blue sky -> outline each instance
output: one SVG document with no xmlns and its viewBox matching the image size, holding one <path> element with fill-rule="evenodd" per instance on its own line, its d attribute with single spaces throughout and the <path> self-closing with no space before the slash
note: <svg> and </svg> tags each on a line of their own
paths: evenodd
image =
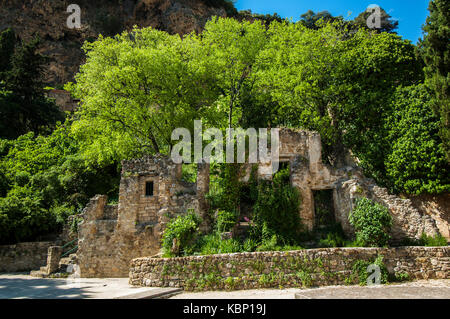
<svg viewBox="0 0 450 319">
<path fill-rule="evenodd" d="M 369 1 L 357 0 L 319 0 L 315 1 L 307 0 L 280 0 L 276 1 L 270 0 L 236 0 L 235 5 L 238 10 L 243 10 L 250 9 L 255 13 L 267 14 L 268 13 L 277 13 L 283 17 L 292 18 L 296 22 L 301 15 L 310 9 L 316 12 L 327 10 L 334 16 L 342 15 L 345 19 L 352 19 L 367 8 L 370 4 L 376 4 L 383 8 L 394 18 L 399 21 L 399 27 L 396 32 L 404 38 L 416 43 L 418 38 L 422 36 L 422 32 L 421 28 L 425 21 L 428 14 L 428 6 L 429 0 L 373 0 Z"/>
</svg>

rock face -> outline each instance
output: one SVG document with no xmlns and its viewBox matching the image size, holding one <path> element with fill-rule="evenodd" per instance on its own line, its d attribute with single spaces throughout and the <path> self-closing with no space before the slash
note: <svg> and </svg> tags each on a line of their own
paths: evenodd
<svg viewBox="0 0 450 319">
<path fill-rule="evenodd" d="M 95 1 L 79 0 L 75 1 L 47 0 L 0 0 L 0 30 L 11 27 L 22 40 L 28 40 L 37 34 L 43 42 L 41 52 L 52 59 L 47 69 L 46 80 L 53 85 L 63 84 L 72 80 L 84 58 L 84 54 L 81 48 L 83 43 L 87 40 L 93 41 L 99 34 L 110 36 L 130 29 L 135 25 L 142 27 L 151 27 L 166 31 L 172 34 L 178 34 L 182 35 L 193 31 L 200 32 L 209 18 L 213 16 L 227 16 L 224 8 L 206 6 L 205 1 L 197 0 L 102 0 Z M 81 29 L 71 29 L 67 27 L 67 18 L 72 14 L 67 12 L 67 7 L 73 3 L 79 4 L 81 11 Z"/>
</svg>

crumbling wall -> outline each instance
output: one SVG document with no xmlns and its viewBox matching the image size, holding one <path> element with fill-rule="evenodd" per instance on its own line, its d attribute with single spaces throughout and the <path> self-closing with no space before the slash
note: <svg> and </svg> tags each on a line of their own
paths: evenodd
<svg viewBox="0 0 450 319">
<path fill-rule="evenodd" d="M 53 242 L 24 242 L 11 245 L 4 245 L 0 246 L 0 272 L 10 272 L 29 271 L 46 265 L 47 255 L 49 247 L 56 244 Z"/>
<path fill-rule="evenodd" d="M 77 254 L 82 277 L 127 277 L 129 268 L 129 262 L 134 258 L 144 256 L 152 256 L 159 253 L 162 235 L 166 225 L 171 219 L 179 215 L 188 213 L 191 209 L 202 217 L 207 216 L 208 207 L 204 196 L 209 190 L 209 164 L 199 164 L 198 181 L 195 185 L 181 181 L 181 165 L 173 163 L 170 158 L 159 155 L 154 157 L 146 157 L 136 160 L 122 162 L 122 174 L 119 191 L 119 205 L 107 205 L 107 196 L 98 195 L 92 199 L 83 212 L 85 219 L 79 226 L 79 248 Z M 153 183 L 153 193 L 150 197 L 146 192 L 146 184 L 149 182 Z M 202 226 L 206 232 L 209 226 L 206 221 Z"/>
<path fill-rule="evenodd" d="M 333 203 L 336 221 L 340 223 L 345 233 L 350 236 L 354 234 L 354 230 L 348 220 L 348 216 L 354 207 L 355 198 L 364 196 L 372 199 L 388 208 L 393 218 L 393 225 L 391 235 L 393 242 L 399 242 L 405 238 L 420 238 L 423 232 L 434 237 L 439 231 L 436 220 L 440 221 L 441 228 L 445 228 L 444 218 L 436 219 L 437 213 L 428 214 L 414 206 L 410 200 L 397 197 L 388 193 L 387 189 L 379 187 L 372 180 L 365 177 L 361 168 L 357 167 L 353 161 L 348 160 L 340 167 L 332 167 L 322 162 L 322 147 L 320 135 L 315 132 L 300 130 L 282 129 L 279 131 L 280 143 L 279 158 L 281 162 L 289 161 L 291 185 L 297 188 L 301 196 L 301 202 L 299 213 L 302 223 L 310 231 L 314 230 L 315 216 L 313 191 L 329 189 L 333 191 Z M 258 174 L 259 178 L 271 179 L 271 164 L 268 165 L 259 165 Z M 246 171 L 251 171 L 249 166 Z"/>
</svg>

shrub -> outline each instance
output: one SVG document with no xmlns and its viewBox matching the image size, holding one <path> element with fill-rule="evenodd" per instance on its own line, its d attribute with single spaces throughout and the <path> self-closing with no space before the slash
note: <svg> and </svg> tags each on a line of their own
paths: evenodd
<svg viewBox="0 0 450 319">
<path fill-rule="evenodd" d="M 189 254 L 189 245 L 192 245 L 199 228 L 199 224 L 201 223 L 201 219 L 194 213 L 190 213 L 183 216 L 179 216 L 169 222 L 164 232 L 162 240 L 162 245 L 164 252 L 165 256 L 175 256 L 183 254 L 181 253 Z M 176 239 L 177 243 L 176 247 L 173 247 L 174 239 Z"/>
<path fill-rule="evenodd" d="M 355 209 L 350 213 L 349 218 L 350 223 L 354 226 L 356 233 L 356 239 L 361 245 L 366 246 L 377 247 L 386 246 L 390 238 L 389 234 L 388 234 L 392 225 L 392 219 L 387 208 L 366 198 L 357 199 L 357 200 Z"/>
<path fill-rule="evenodd" d="M 217 254 L 243 252 L 242 247 L 240 243 L 235 239 L 227 239 L 223 240 L 218 232 L 213 234 L 207 235 L 200 238 L 196 246 L 199 248 L 195 249 L 201 253 L 199 254 L 206 255 Z"/>
<path fill-rule="evenodd" d="M 429 236 L 424 233 L 423 233 L 419 242 L 421 245 L 426 246 L 432 247 L 439 246 L 447 246 L 447 239 L 440 234 L 438 234 L 435 236 Z"/>
<path fill-rule="evenodd" d="M 301 228 L 301 223 L 299 215 L 300 196 L 297 190 L 286 182 L 289 177 L 289 171 L 288 169 L 278 172 L 274 177 L 273 182 L 267 181 L 260 181 L 258 188 L 258 195 L 254 209 L 254 219 L 257 227 L 262 231 L 263 226 L 286 242 L 296 242 Z"/>
<path fill-rule="evenodd" d="M 370 265 L 374 264 L 380 267 L 381 274 L 380 283 L 384 284 L 388 283 L 389 274 L 383 260 L 384 256 L 380 255 L 373 261 L 359 260 L 355 262 L 352 268 L 352 273 L 350 279 L 357 279 L 359 284 L 363 286 L 367 284 L 367 280 L 370 274 L 367 270 Z"/>
<path fill-rule="evenodd" d="M 228 232 L 232 230 L 235 225 L 237 221 L 237 214 L 233 212 L 225 211 L 220 211 L 220 209 L 217 213 L 217 230 L 220 232 Z"/>
</svg>

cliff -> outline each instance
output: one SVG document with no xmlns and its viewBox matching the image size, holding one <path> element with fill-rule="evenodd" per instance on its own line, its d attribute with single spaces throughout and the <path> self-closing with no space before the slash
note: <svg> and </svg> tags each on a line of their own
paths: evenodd
<svg viewBox="0 0 450 319">
<path fill-rule="evenodd" d="M 194 31 L 199 32 L 211 16 L 227 16 L 227 9 L 220 4 L 224 1 L 198 0 L 98 0 L 94 1 L 82 0 L 0 0 L 0 31 L 12 26 L 18 36 L 25 41 L 31 39 L 34 34 L 38 34 L 42 41 L 41 53 L 50 57 L 51 61 L 47 69 L 46 80 L 53 85 L 60 85 L 72 80 L 84 58 L 84 54 L 80 48 L 86 39 L 92 41 L 100 34 L 110 36 L 130 29 L 135 25 L 142 27 L 151 27 L 166 31 L 172 34 L 184 34 Z M 69 29 L 66 22 L 69 15 L 66 8 L 73 3 L 79 4 L 81 11 L 81 29 Z"/>
</svg>

